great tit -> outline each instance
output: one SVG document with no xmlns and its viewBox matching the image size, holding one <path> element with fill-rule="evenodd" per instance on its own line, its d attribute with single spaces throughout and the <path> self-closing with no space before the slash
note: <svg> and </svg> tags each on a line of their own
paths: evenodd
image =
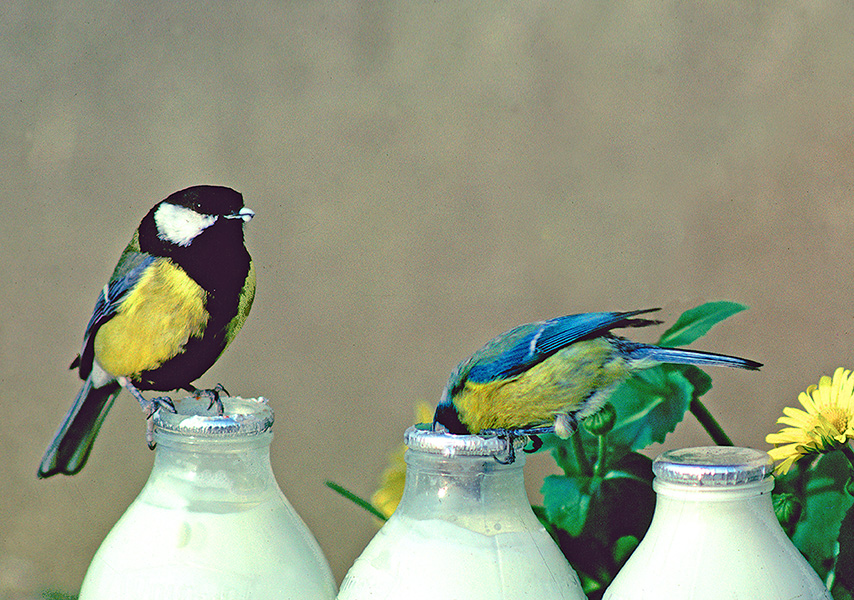
<svg viewBox="0 0 854 600">
<path fill-rule="evenodd" d="M 667 348 L 630 341 L 612 334 L 612 329 L 655 325 L 661 321 L 635 317 L 660 309 L 645 309 L 626 312 L 605 312 L 571 315 L 519 326 L 498 336 L 458 365 L 451 375 L 434 415 L 433 428 L 455 434 L 477 434 L 488 430 L 523 435 L 555 432 L 561 437 L 570 437 L 579 421 L 599 410 L 614 389 L 634 372 L 663 363 L 726 366 L 757 370 L 762 363 L 736 357 L 684 349 Z"/>
<path fill-rule="evenodd" d="M 148 418 L 160 407 L 175 411 L 169 398 L 145 399 L 140 390 L 169 391 L 179 389 L 198 391 L 191 384 L 212 366 L 242 326 L 250 310 L 255 294 L 255 270 L 244 242 L 243 226 L 255 213 L 244 205 L 242 195 L 231 188 L 216 186 L 195 186 L 174 193 L 154 206 L 143 219 L 122 254 L 112 276 L 101 291 L 85 332 L 82 350 L 70 367 L 78 370 L 84 384 L 50 444 L 37 472 L 41 479 L 60 473 L 72 476 L 84 467 L 100 427 L 122 388 L 127 389 L 139 403 Z"/>
</svg>

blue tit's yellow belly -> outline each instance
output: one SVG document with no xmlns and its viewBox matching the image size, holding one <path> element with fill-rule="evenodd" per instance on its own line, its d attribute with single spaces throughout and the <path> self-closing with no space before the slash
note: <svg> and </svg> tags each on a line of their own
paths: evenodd
<svg viewBox="0 0 854 600">
<path fill-rule="evenodd" d="M 208 316 L 205 306 L 206 292 L 179 267 L 167 258 L 160 258 L 148 268 L 134 288 L 122 302 L 115 316 L 99 328 L 94 341 L 95 358 L 105 370 L 115 376 L 135 377 L 142 372 L 156 368 L 182 351 L 189 338 L 202 336 Z"/>
<path fill-rule="evenodd" d="M 465 388 L 453 399 L 461 420 L 473 434 L 485 429 L 504 429 L 553 424 L 557 414 L 581 412 L 584 403 L 599 392 L 626 378 L 631 373 L 625 360 L 615 354 L 613 347 L 605 338 L 574 343 L 514 378 L 486 383 L 466 382 Z"/>
</svg>

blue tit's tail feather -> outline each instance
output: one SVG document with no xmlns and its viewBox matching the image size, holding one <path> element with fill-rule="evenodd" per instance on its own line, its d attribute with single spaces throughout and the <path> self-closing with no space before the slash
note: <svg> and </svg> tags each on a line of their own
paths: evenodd
<svg viewBox="0 0 854 600">
<path fill-rule="evenodd" d="M 682 364 L 702 366 L 723 366 L 739 368 L 750 370 L 758 370 L 763 364 L 752 360 L 733 356 L 693 350 L 677 348 L 668 348 L 629 342 L 620 346 L 627 359 L 632 362 L 655 364 L 659 363 Z"/>
<path fill-rule="evenodd" d="M 113 381 L 101 387 L 93 387 L 91 375 L 84 384 L 50 444 L 40 465 L 38 472 L 38 478 L 45 478 L 59 473 L 72 475 L 80 471 L 86 463 L 98 432 L 115 399 L 121 390 L 119 384 Z"/>
</svg>

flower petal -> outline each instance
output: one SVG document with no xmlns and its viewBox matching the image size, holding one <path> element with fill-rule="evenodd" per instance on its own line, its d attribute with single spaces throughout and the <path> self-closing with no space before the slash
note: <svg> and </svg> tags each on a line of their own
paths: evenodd
<svg viewBox="0 0 854 600">
<path fill-rule="evenodd" d="M 800 457 L 807 454 L 831 452 L 854 438 L 854 376 L 850 370 L 838 367 L 832 377 L 825 375 L 821 377 L 817 385 L 811 385 L 798 395 L 798 400 L 804 410 L 788 407 L 783 408 L 783 416 L 778 419 L 778 424 L 786 426 L 775 433 L 766 435 L 766 442 L 777 446 L 769 452 L 773 459 L 780 462 L 775 471 L 781 473 L 786 473 Z"/>
</svg>

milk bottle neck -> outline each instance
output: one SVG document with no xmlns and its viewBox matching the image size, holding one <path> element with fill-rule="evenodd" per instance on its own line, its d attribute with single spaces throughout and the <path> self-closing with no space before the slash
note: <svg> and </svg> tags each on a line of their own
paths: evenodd
<svg viewBox="0 0 854 600">
<path fill-rule="evenodd" d="M 406 454 L 407 471 L 405 487 L 401 502 L 395 514 L 420 519 L 441 519 L 481 533 L 496 534 L 496 524 L 505 531 L 520 529 L 538 524 L 531 510 L 524 484 L 523 470 L 525 459 L 520 452 L 512 464 L 501 464 L 502 452 L 495 443 L 504 441 L 493 438 L 485 440 L 476 436 L 444 436 L 430 432 L 415 432 L 410 435 L 411 429 L 406 438 L 409 447 Z"/>
<path fill-rule="evenodd" d="M 219 419 L 208 417 L 200 419 L 185 414 L 156 416 L 155 427 L 156 456 L 152 472 L 140 497 L 159 506 L 184 506 L 199 510 L 212 509 L 214 503 L 222 511 L 230 503 L 245 505 L 259 502 L 280 492 L 271 468 L 269 450 L 273 435 L 269 428 L 272 423 L 272 413 L 265 405 L 248 404 L 232 404 L 237 412 Z M 188 406 L 181 406 L 182 411 L 188 410 Z"/>
</svg>

